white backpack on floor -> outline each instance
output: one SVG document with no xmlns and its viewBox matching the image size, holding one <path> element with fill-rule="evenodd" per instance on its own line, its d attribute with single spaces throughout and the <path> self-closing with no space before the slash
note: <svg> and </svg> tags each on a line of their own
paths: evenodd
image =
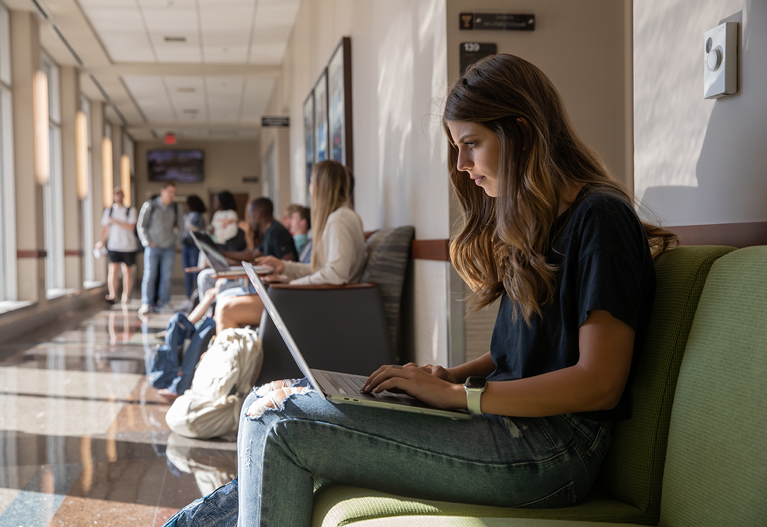
<svg viewBox="0 0 767 527">
<path fill-rule="evenodd" d="M 242 329 L 232 328 L 224 331 L 217 336 L 197 366 L 190 389 L 174 401 L 166 415 L 166 421 L 171 430 L 180 435 L 187 437 L 207 439 L 237 432 L 242 404 L 260 373 L 263 363 L 263 351 L 262 344 L 256 332 L 249 328 Z"/>
</svg>

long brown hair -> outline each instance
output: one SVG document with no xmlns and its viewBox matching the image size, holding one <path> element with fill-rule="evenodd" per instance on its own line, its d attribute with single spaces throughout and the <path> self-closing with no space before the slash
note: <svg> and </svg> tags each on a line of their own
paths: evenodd
<svg viewBox="0 0 767 527">
<path fill-rule="evenodd" d="M 448 95 L 443 116 L 443 127 L 448 138 L 448 169 L 452 184 L 463 212 L 462 225 L 449 246 L 452 264 L 474 292 L 470 305 L 470 312 L 475 312 L 500 297 L 505 291 L 514 302 L 513 317 L 521 314 L 529 325 L 533 316 L 542 314 L 540 306 L 550 301 L 555 293 L 557 267 L 545 260 L 553 240 L 549 237 L 565 193 L 576 186 L 587 185 L 591 188 L 610 191 L 632 205 L 632 197 L 608 170 L 599 155 L 581 139 L 573 127 L 560 96 L 548 77 L 537 67 L 516 56 L 500 54 L 482 59 L 470 67 L 451 89 Z M 447 125 L 448 120 L 482 124 L 497 135 L 500 144 L 498 198 L 490 197 L 457 168 L 458 150 Z M 676 236 L 660 227 L 643 222 L 651 249 L 657 255 L 676 243 Z"/>
<path fill-rule="evenodd" d="M 319 268 L 318 258 L 321 251 L 320 248 L 324 245 L 323 232 L 330 214 L 343 206 L 350 206 L 350 178 L 346 167 L 337 161 L 327 160 L 316 163 L 312 170 L 313 190 L 311 200 L 311 221 L 313 236 L 313 245 L 311 258 L 312 272 L 316 272 Z"/>
</svg>

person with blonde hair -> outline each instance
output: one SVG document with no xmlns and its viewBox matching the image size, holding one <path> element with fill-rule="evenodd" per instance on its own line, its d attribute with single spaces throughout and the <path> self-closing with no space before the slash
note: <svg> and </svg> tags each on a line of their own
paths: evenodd
<svg viewBox="0 0 767 527">
<path fill-rule="evenodd" d="M 473 310 L 501 299 L 489 352 L 475 360 L 448 368 L 434 365 L 384 365 L 370 376 L 362 392 L 402 391 L 437 408 L 469 410 L 470 420 L 458 420 L 351 405 L 332 405 L 304 381 L 277 381 L 254 390 L 244 402 L 238 438 L 239 477 L 206 502 L 216 504 L 218 514 L 238 517 L 239 525 L 311 525 L 314 487 L 317 478 L 416 498 L 505 507 L 565 507 L 582 501 L 587 495 L 611 446 L 611 422 L 630 417 L 629 390 L 647 333 L 655 289 L 654 257 L 675 243 L 673 234 L 640 220 L 628 194 L 607 169 L 601 159 L 575 132 L 556 89 L 542 70 L 514 55 L 493 55 L 474 63 L 449 90 L 442 121 L 448 144 L 448 173 L 462 210 L 462 225 L 449 246 L 452 263 L 473 291 Z"/>
<path fill-rule="evenodd" d="M 314 166 L 309 189 L 311 196 L 311 222 L 314 234 L 311 260 L 310 264 L 282 260 L 273 256 L 266 256 L 255 260 L 260 265 L 266 265 L 274 268 L 274 273 L 264 279 L 268 281 L 288 281 L 292 284 L 342 284 L 359 282 L 366 259 L 365 237 L 361 218 L 349 206 L 350 180 L 347 168 L 335 161 L 321 161 Z M 225 298 L 217 304 L 215 316 L 217 331 L 235 327 L 259 324 L 263 310 L 263 305 L 257 294 Z"/>
</svg>

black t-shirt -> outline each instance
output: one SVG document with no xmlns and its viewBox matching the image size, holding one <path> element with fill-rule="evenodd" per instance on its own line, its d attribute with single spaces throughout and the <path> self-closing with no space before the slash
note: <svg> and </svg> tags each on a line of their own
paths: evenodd
<svg viewBox="0 0 767 527">
<path fill-rule="evenodd" d="M 626 419 L 631 415 L 629 388 L 634 376 L 637 362 L 646 337 L 655 291 L 655 275 L 653 262 L 644 230 L 633 208 L 622 199 L 606 190 L 593 189 L 589 191 L 585 186 L 571 207 L 557 219 L 553 228 L 553 242 L 546 261 L 558 266 L 556 291 L 552 301 L 541 306 L 543 317 L 534 315 L 529 328 L 520 314 L 516 323 L 512 318 L 512 304 L 509 295 L 503 295 L 491 342 L 491 355 L 496 368 L 487 380 L 500 381 L 531 377 L 575 365 L 579 359 L 578 331 L 591 310 L 606 310 L 614 317 L 630 325 L 636 332 L 631 368 L 628 381 L 618 405 L 612 410 L 581 413 L 585 417 L 602 421 Z"/>
<path fill-rule="evenodd" d="M 263 238 L 258 248 L 265 256 L 274 256 L 281 259 L 287 254 L 292 253 L 297 257 L 297 254 L 293 238 L 289 231 L 280 223 L 276 221 L 272 221 Z"/>
</svg>

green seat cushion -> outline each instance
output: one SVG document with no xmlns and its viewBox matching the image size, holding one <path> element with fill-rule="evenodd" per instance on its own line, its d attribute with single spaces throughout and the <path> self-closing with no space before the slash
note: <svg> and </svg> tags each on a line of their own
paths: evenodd
<svg viewBox="0 0 767 527">
<path fill-rule="evenodd" d="M 313 527 L 334 527 L 352 524 L 357 527 L 358 522 L 374 518 L 389 518 L 393 525 L 412 525 L 401 517 L 416 515 L 460 518 L 477 517 L 495 518 L 514 517 L 524 518 L 589 519 L 613 522 L 615 518 L 636 518 L 641 512 L 634 507 L 603 496 L 593 495 L 576 506 L 557 509 L 531 509 L 495 507 L 409 498 L 358 487 L 336 484 L 330 484 L 322 487 L 315 495 L 313 518 Z"/>
<path fill-rule="evenodd" d="M 693 323 L 680 373 L 671 421 L 661 509 L 661 525 L 673 527 L 713 527 L 767 525 L 767 246 L 741 249 L 718 260 L 711 269 Z"/>
<path fill-rule="evenodd" d="M 396 518 L 382 518 L 355 523 L 355 527 L 627 527 L 627 524 L 606 523 L 543 519 L 519 518 L 467 517 L 431 516 L 403 516 Z"/>
<path fill-rule="evenodd" d="M 583 504 L 563 509 L 514 509 L 487 507 L 412 499 L 349 486 L 329 484 L 323 485 L 315 495 L 314 527 L 336 527 L 371 518 L 421 514 L 425 515 L 499 517 L 529 517 L 640 523 L 651 526 L 657 523 L 660 509 L 660 494 L 669 418 L 680 363 L 699 298 L 713 262 L 735 249 L 721 246 L 684 246 L 668 251 L 656 261 L 657 288 L 649 332 L 632 389 L 632 420 L 616 423 L 614 430 L 614 442 L 592 495 Z"/>
</svg>

